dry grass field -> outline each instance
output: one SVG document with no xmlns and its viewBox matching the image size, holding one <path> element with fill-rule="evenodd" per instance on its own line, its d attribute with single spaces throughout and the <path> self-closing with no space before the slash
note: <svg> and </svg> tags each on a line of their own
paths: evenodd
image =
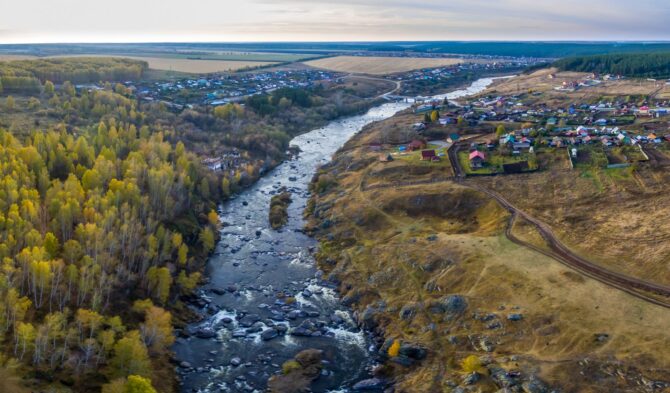
<svg viewBox="0 0 670 393">
<path fill-rule="evenodd" d="M 664 85 L 646 80 L 634 80 L 604 81 L 598 85 L 579 89 L 572 92 L 555 90 L 555 87 L 561 86 L 563 82 L 569 82 L 582 80 L 586 78 L 588 74 L 575 72 L 560 72 L 556 69 L 550 68 L 540 70 L 527 75 L 520 75 L 514 78 L 498 80 L 481 95 L 519 95 L 531 92 L 535 94 L 533 99 L 528 102 L 539 102 L 551 104 L 567 101 L 581 101 L 596 100 L 603 97 L 626 96 L 652 96 L 667 93 L 670 89 Z"/>
<path fill-rule="evenodd" d="M 255 67 L 276 64 L 271 62 L 249 61 L 223 60 L 205 60 L 181 58 L 161 57 L 155 57 L 111 55 L 86 55 L 50 56 L 55 58 L 68 57 L 119 57 L 137 60 L 147 61 L 150 69 L 200 74 L 219 72 L 235 71 L 249 67 Z M 33 56 L 11 55 L 4 55 L 0 54 L 0 61 L 26 60 L 37 59 Z"/>
<path fill-rule="evenodd" d="M 566 245 L 591 260 L 616 271 L 666 285 L 670 284 L 670 225 L 659 217 L 670 216 L 670 200 L 667 195 L 667 185 L 670 180 L 667 170 L 642 167 L 635 171 L 622 169 L 579 171 L 549 171 L 526 175 L 492 179 L 480 178 L 477 182 L 499 192 L 514 203 L 550 225 Z"/>
<path fill-rule="evenodd" d="M 23 55 L 12 55 L 0 54 L 0 61 L 4 61 L 25 60 L 29 60 L 37 58 L 35 56 Z"/>
<path fill-rule="evenodd" d="M 211 60 L 198 60 L 182 58 L 159 57 L 137 56 L 121 56 L 99 55 L 80 55 L 83 57 L 119 57 L 149 62 L 149 68 L 157 70 L 174 71 L 180 72 L 200 74 L 231 71 L 234 71 L 249 67 L 254 67 L 273 64 L 277 63 L 250 61 Z M 56 57 L 80 57 L 80 56 L 53 56 Z"/>
<path fill-rule="evenodd" d="M 448 58 L 437 59 L 425 58 L 406 58 L 372 57 L 350 56 L 338 56 L 336 57 L 328 58 L 305 62 L 309 66 L 335 71 L 342 72 L 378 75 L 384 75 L 414 70 L 424 68 L 431 68 L 452 65 L 462 63 L 466 61 L 462 59 Z"/>
<path fill-rule="evenodd" d="M 273 64 L 277 64 L 275 63 L 248 61 L 209 60 L 196 60 L 188 59 L 166 58 L 144 57 L 128 57 L 132 59 L 147 61 L 150 68 L 161 70 L 167 70 L 191 73 L 199 73 L 197 74 L 240 70 L 249 67 L 255 67 Z"/>
</svg>

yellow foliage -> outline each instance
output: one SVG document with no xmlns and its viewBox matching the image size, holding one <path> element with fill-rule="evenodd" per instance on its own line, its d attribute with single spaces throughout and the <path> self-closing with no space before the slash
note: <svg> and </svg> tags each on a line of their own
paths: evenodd
<svg viewBox="0 0 670 393">
<path fill-rule="evenodd" d="M 483 366 L 478 356 L 474 355 L 470 355 L 463 360 L 461 364 L 462 370 L 467 373 L 477 372 L 481 374 L 485 374 L 486 370 Z"/>
<path fill-rule="evenodd" d="M 211 226 L 215 227 L 218 225 L 219 221 L 219 217 L 215 210 L 211 210 L 208 214 L 208 220 Z"/>
<path fill-rule="evenodd" d="M 387 352 L 390 357 L 397 357 L 399 353 L 400 347 L 401 345 L 399 340 L 394 340 L 391 346 L 389 347 L 388 352 Z"/>
<path fill-rule="evenodd" d="M 282 371 L 284 375 L 289 374 L 294 371 L 299 370 L 302 368 L 300 364 L 296 361 L 294 360 L 290 360 L 285 362 L 282 366 Z"/>
</svg>

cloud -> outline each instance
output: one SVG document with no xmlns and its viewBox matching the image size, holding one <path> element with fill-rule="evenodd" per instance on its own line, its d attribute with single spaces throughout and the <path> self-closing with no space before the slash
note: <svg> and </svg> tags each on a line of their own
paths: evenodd
<svg viewBox="0 0 670 393">
<path fill-rule="evenodd" d="M 118 0 L 112 3 L 86 0 L 66 0 L 45 2 L 40 0 L 23 0 L 4 7 L 0 17 L 0 26 L 13 32 L 0 34 L 0 41 L 19 40 L 77 40 L 134 41 L 148 39 L 170 41 L 202 40 L 207 41 L 259 41 L 380 40 L 532 40 L 657 40 L 670 39 L 670 30 L 665 25 L 670 16 L 670 3 L 666 0 L 636 0 L 634 13 L 629 0 L 468 0 L 219 0 L 192 0 L 186 4 L 180 0 Z"/>
</svg>

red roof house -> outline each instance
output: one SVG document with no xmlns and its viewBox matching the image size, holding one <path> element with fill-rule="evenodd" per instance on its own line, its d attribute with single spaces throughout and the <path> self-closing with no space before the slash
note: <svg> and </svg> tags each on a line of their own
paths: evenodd
<svg viewBox="0 0 670 393">
<path fill-rule="evenodd" d="M 418 140 L 414 140 L 408 145 L 408 149 L 411 151 L 419 150 L 424 148 L 426 147 L 426 143 L 424 141 Z"/>
<path fill-rule="evenodd" d="M 469 156 L 469 160 L 470 162 L 471 168 L 481 168 L 483 165 L 486 159 L 486 157 L 484 153 L 480 151 L 472 151 Z"/>
</svg>

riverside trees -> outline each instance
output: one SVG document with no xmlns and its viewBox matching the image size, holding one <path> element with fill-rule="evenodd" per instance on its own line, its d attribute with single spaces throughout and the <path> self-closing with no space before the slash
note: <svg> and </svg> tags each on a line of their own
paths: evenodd
<svg viewBox="0 0 670 393">
<path fill-rule="evenodd" d="M 160 130 L 138 129 L 130 117 L 117 118 L 121 109 L 132 109 L 133 103 L 115 93 L 105 93 L 74 111 L 80 114 L 107 99 L 99 122 L 79 129 L 76 136 L 63 126 L 32 132 L 23 142 L 6 130 L 0 129 L 0 330 L 6 338 L 3 352 L 47 374 L 74 376 L 74 382 L 118 378 L 116 386 L 140 385 L 151 392 L 152 360 L 165 355 L 166 349 L 173 342 L 171 313 L 163 308 L 170 299 L 194 289 L 199 278 L 193 259 L 213 246 L 216 221 L 211 212 L 219 192 L 217 186 L 203 194 L 201 183 L 221 183 L 201 166 L 198 159 L 181 146 L 169 144 Z M 153 299 L 139 317 L 132 312 L 129 301 L 146 298 Z M 70 102 L 84 98 L 71 96 Z"/>
</svg>

